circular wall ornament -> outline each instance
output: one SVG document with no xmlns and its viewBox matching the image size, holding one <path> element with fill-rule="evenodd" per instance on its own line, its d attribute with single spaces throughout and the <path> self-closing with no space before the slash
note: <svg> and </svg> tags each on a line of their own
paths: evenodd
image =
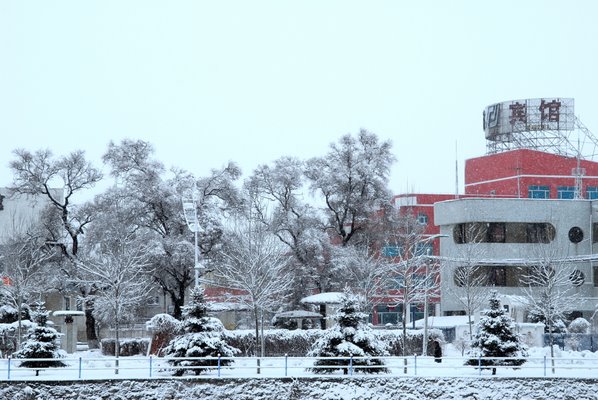
<svg viewBox="0 0 598 400">
<path fill-rule="evenodd" d="M 573 227 L 569 230 L 568 234 L 569 240 L 574 243 L 578 243 L 582 241 L 584 236 L 582 229 L 578 227 Z"/>
</svg>

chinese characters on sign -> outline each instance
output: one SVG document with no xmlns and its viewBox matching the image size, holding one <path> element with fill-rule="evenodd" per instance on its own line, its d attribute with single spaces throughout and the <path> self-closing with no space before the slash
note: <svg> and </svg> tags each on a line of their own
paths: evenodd
<svg viewBox="0 0 598 400">
<path fill-rule="evenodd" d="M 527 109 L 526 104 L 518 103 L 520 102 L 516 102 L 508 107 L 511 110 L 511 114 L 509 120 L 511 124 L 515 124 L 517 122 L 527 123 Z"/>
<path fill-rule="evenodd" d="M 561 102 L 556 100 L 546 101 L 548 100 L 542 99 L 538 108 L 541 118 L 539 119 L 543 122 L 560 122 L 560 114 Z M 509 105 L 510 114 L 509 118 L 509 122 L 513 125 L 518 122 L 521 122 L 527 125 L 527 105 L 517 101 Z"/>
<path fill-rule="evenodd" d="M 575 119 L 574 110 L 574 98 L 536 98 L 534 99 L 527 99 L 515 100 L 492 104 L 485 108 L 483 123 L 486 139 L 503 141 L 512 139 L 512 134 L 521 132 L 574 130 Z"/>
<path fill-rule="evenodd" d="M 546 102 L 545 100 L 542 100 L 539 109 L 541 113 L 541 117 L 542 121 L 555 122 L 559 122 L 561 102 L 554 100 L 550 102 Z"/>
</svg>

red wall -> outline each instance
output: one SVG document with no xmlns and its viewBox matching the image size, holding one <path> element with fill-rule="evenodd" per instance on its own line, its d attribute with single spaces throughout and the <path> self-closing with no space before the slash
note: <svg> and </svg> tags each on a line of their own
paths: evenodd
<svg viewBox="0 0 598 400">
<path fill-rule="evenodd" d="M 557 186 L 575 186 L 575 178 L 572 174 L 572 169 L 577 168 L 577 159 L 528 149 L 520 149 L 466 160 L 465 167 L 465 195 L 474 195 L 514 197 L 518 197 L 518 186 L 521 197 L 528 197 L 528 185 L 546 185 L 550 187 L 550 198 L 557 198 Z M 581 159 L 580 167 L 585 169 L 585 176 L 582 180 L 582 194 L 585 198 L 585 187 L 590 186 L 598 186 L 598 163 Z"/>
</svg>

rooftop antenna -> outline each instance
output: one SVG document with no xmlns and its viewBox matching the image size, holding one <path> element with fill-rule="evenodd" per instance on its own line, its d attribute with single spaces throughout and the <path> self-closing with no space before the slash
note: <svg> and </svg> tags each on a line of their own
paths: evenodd
<svg viewBox="0 0 598 400">
<path fill-rule="evenodd" d="M 458 169 L 458 162 L 457 145 L 457 141 L 455 141 L 455 198 L 458 199 L 459 197 L 459 188 Z"/>
<path fill-rule="evenodd" d="M 582 178 L 585 173 L 585 169 L 581 168 L 581 152 L 580 139 L 578 135 L 577 152 L 576 159 L 577 165 L 576 163 L 576 168 L 573 169 L 572 174 L 575 178 L 575 186 L 574 199 L 582 199 Z"/>
</svg>

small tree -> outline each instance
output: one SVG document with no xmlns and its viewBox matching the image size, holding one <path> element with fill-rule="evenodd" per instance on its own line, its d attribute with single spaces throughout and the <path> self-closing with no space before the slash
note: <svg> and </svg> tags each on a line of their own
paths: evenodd
<svg viewBox="0 0 598 400">
<path fill-rule="evenodd" d="M 20 367 L 33 368 L 64 367 L 67 365 L 58 359 L 66 357 L 64 352 L 58 348 L 57 342 L 58 336 L 58 332 L 53 328 L 46 326 L 48 318 L 48 312 L 43 305 L 39 305 L 35 311 L 32 311 L 32 319 L 36 324 L 29 329 L 27 339 L 22 345 L 21 349 L 13 354 L 14 358 L 25 359 L 48 359 L 46 360 L 39 360 L 23 361 Z M 36 376 L 39 376 L 39 369 L 36 369 Z"/>
<path fill-rule="evenodd" d="M 207 306 L 205 300 L 203 287 L 196 287 L 191 292 L 189 305 L 183 308 L 183 328 L 184 334 L 173 339 L 165 349 L 165 354 L 170 357 L 180 358 L 187 357 L 191 358 L 212 357 L 208 359 L 195 359 L 191 360 L 177 359 L 169 360 L 169 363 L 175 367 L 186 367 L 174 369 L 174 376 L 182 376 L 188 368 L 193 368 L 193 372 L 198 376 L 204 369 L 215 369 L 218 365 L 218 356 L 226 357 L 219 362 L 222 367 L 232 364 L 232 360 L 225 358 L 234 356 L 239 350 L 227 344 L 222 338 L 223 325 L 218 320 L 207 315 Z"/>
<path fill-rule="evenodd" d="M 563 321 L 568 313 L 574 310 L 579 303 L 580 299 L 579 293 L 573 284 L 574 270 L 570 264 L 563 262 L 556 250 L 537 247 L 538 257 L 529 268 L 529 273 L 522 277 L 522 282 L 528 287 L 524 288 L 528 303 L 528 318 L 532 321 L 545 322 L 545 331 L 549 336 L 549 342 L 551 350 L 552 372 L 555 372 L 554 359 L 554 333 L 565 332 L 566 328 Z"/>
<path fill-rule="evenodd" d="M 376 338 L 367 323 L 367 314 L 360 311 L 360 300 L 346 289 L 343 297 L 341 306 L 334 318 L 336 325 L 328 330 L 320 339 L 316 341 L 307 356 L 312 357 L 342 357 L 338 359 L 318 359 L 310 370 L 316 373 L 331 373 L 342 368 L 344 374 L 347 374 L 350 362 L 357 372 L 370 373 L 377 373 L 388 372 L 383 360 L 377 357 L 388 355 L 385 344 Z M 351 360 L 352 356 L 359 358 Z"/>
<path fill-rule="evenodd" d="M 517 333 L 512 319 L 505 312 L 501 304 L 496 291 L 492 291 L 489 301 L 490 309 L 482 311 L 482 316 L 477 326 L 471 348 L 467 353 L 471 358 L 466 361 L 465 365 L 488 367 L 492 367 L 492 375 L 496 375 L 496 366 L 521 366 L 526 360 L 522 357 L 527 357 L 526 347 Z M 494 357 L 501 359 L 479 359 L 482 358 L 492 358 Z"/>
<path fill-rule="evenodd" d="M 591 325 L 585 318 L 579 317 L 572 321 L 569 325 L 568 330 L 570 333 L 581 334 L 587 334 Z"/>
<path fill-rule="evenodd" d="M 473 314 L 483 306 L 488 300 L 487 277 L 483 272 L 480 262 L 485 256 L 486 252 L 480 244 L 484 235 L 484 231 L 480 230 L 476 224 L 468 224 L 463 234 L 463 242 L 458 248 L 451 260 L 446 261 L 447 271 L 452 274 L 452 278 L 456 286 L 448 285 L 447 294 L 453 297 L 463 308 L 468 318 L 469 334 L 469 342 L 473 337 Z M 451 280 L 451 276 L 447 273 L 446 277 Z"/>
<path fill-rule="evenodd" d="M 263 336 L 265 313 L 274 311 L 284 303 L 290 292 L 293 281 L 293 277 L 289 267 L 289 255 L 277 238 L 265 230 L 264 226 L 255 223 L 251 218 L 233 221 L 237 223 L 226 235 L 225 243 L 218 259 L 213 264 L 212 285 L 232 290 L 231 299 L 247 306 L 251 311 L 255 324 L 256 350 L 261 347 L 261 357 L 265 354 Z M 258 360 L 258 374 L 259 372 L 259 358 Z M 260 347 L 260 337 L 262 338 Z"/>
</svg>

